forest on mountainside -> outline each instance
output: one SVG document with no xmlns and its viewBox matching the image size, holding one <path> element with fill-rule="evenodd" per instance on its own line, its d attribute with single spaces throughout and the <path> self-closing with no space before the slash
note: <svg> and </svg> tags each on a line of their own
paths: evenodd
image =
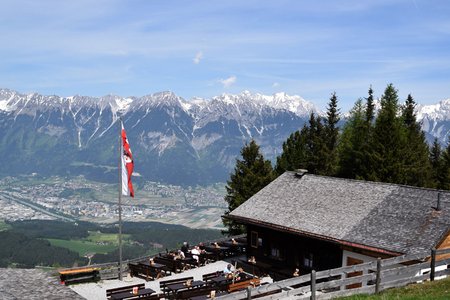
<svg viewBox="0 0 450 300">
<path fill-rule="evenodd" d="M 118 261 L 118 253 L 117 226 L 111 225 L 102 225 L 86 222 L 71 223 L 62 221 L 44 220 L 26 220 L 22 221 L 7 222 L 0 234 L 1 245 L 0 250 L 0 267 L 16 266 L 17 267 L 32 268 L 36 266 L 71 267 L 77 265 L 87 265 L 88 259 L 84 256 L 93 255 L 90 263 L 98 263 Z M 129 259 L 152 254 L 169 249 L 179 248 L 184 241 L 194 244 L 216 239 L 221 237 L 220 231 L 207 229 L 193 229 L 182 226 L 152 222 L 142 223 L 124 222 L 122 231 L 124 236 L 123 251 L 123 259 Z M 114 249 L 105 253 L 102 249 L 110 249 Z M 54 245 L 55 241 L 64 247 Z M 98 249 L 96 253 L 91 249 Z"/>
<path fill-rule="evenodd" d="M 336 93 L 331 94 L 325 118 L 311 113 L 309 120 L 301 129 L 291 134 L 283 144 L 281 154 L 277 159 L 274 167 L 263 156 L 258 145 L 253 140 L 241 149 L 242 159 L 237 159 L 234 171 L 227 182 L 225 199 L 228 204 L 228 213 L 250 198 L 279 175 L 288 170 L 306 169 L 311 174 L 398 184 L 447 190 L 450 190 L 450 143 L 443 149 L 436 138 L 430 148 L 415 113 L 416 103 L 410 94 L 403 104 L 399 103 L 398 92 L 391 83 L 386 88 L 380 100 L 381 107 L 377 110 L 372 88 L 369 88 L 367 97 L 358 99 L 355 104 L 342 128 L 338 127 L 341 117 Z M 224 219 L 227 234 L 237 234 L 243 232 L 243 228 L 232 221 Z"/>
</svg>

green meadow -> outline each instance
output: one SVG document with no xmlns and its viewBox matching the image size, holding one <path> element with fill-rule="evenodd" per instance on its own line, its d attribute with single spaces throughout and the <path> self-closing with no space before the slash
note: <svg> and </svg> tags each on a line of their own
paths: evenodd
<svg viewBox="0 0 450 300">
<path fill-rule="evenodd" d="M 113 234 L 96 232 L 89 232 L 89 236 L 87 238 L 74 240 L 54 239 L 49 238 L 47 239 L 52 245 L 69 249 L 79 253 L 80 256 L 84 256 L 88 253 L 98 253 L 105 254 L 114 250 L 118 247 L 118 238 L 117 234 Z M 122 237 L 125 244 L 128 243 L 129 238 L 129 234 L 123 234 Z"/>
<path fill-rule="evenodd" d="M 440 280 L 431 282 L 427 282 L 419 284 L 412 284 L 405 287 L 391 289 L 384 291 L 377 295 L 357 295 L 338 299 L 345 300 L 389 300 L 393 299 L 398 300 L 439 300 L 450 299 L 450 278 Z"/>
</svg>

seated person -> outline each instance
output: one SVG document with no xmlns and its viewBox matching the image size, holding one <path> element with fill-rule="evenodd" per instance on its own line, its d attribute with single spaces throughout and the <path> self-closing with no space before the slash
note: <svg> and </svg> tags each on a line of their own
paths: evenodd
<svg viewBox="0 0 450 300">
<path fill-rule="evenodd" d="M 185 259 L 185 255 L 183 251 L 179 250 L 178 250 L 177 254 L 174 256 L 174 260 L 179 259 Z"/>
<path fill-rule="evenodd" d="M 216 242 L 214 242 L 213 245 L 214 248 L 219 249 L 220 249 L 220 247 L 218 243 Z"/>
<path fill-rule="evenodd" d="M 300 270 L 297 268 L 294 270 L 293 277 L 297 277 L 300 276 Z"/>
<path fill-rule="evenodd" d="M 188 253 L 189 249 L 189 246 L 187 242 L 183 242 L 183 244 L 180 249 L 183 253 Z"/>
<path fill-rule="evenodd" d="M 200 250 L 198 246 L 196 246 L 191 250 L 192 258 L 194 259 L 198 262 L 197 263 L 199 262 L 199 255 L 201 254 Z"/>
<path fill-rule="evenodd" d="M 207 250 L 206 249 L 203 242 L 200 242 L 198 246 L 202 254 L 203 253 Z"/>
<path fill-rule="evenodd" d="M 231 264 L 227 264 L 227 265 L 223 271 L 223 274 L 228 278 L 232 278 L 233 276 L 232 266 Z"/>
<path fill-rule="evenodd" d="M 231 240 L 232 245 L 237 245 L 238 243 L 233 237 Z"/>
</svg>

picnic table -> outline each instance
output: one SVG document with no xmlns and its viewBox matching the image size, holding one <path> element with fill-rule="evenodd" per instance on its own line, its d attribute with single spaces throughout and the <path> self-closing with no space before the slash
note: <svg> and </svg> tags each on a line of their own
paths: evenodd
<svg viewBox="0 0 450 300">
<path fill-rule="evenodd" d="M 233 252 L 234 254 L 243 253 L 244 253 L 247 246 L 247 243 L 242 242 L 238 242 L 234 243 L 231 241 L 224 241 L 219 244 L 222 246 L 228 247 L 232 253 Z"/>
<path fill-rule="evenodd" d="M 206 246 L 205 249 L 210 252 L 211 252 L 216 256 L 215 258 L 217 261 L 221 257 L 227 256 L 230 248 L 225 246 L 214 246 L 210 245 L 212 246 Z"/>
<path fill-rule="evenodd" d="M 149 261 L 142 261 L 138 264 L 144 265 L 159 272 L 164 271 L 164 268 L 167 267 L 163 264 L 157 263 L 155 262 L 151 264 Z"/>
<path fill-rule="evenodd" d="M 198 281 L 192 281 L 190 285 L 186 285 L 186 282 L 178 282 L 166 285 L 167 290 L 171 292 L 176 293 L 181 290 L 184 289 L 191 289 L 200 287 L 205 285 L 205 282 L 200 280 L 196 280 Z"/>
<path fill-rule="evenodd" d="M 232 281 L 232 278 L 230 278 L 226 275 L 218 275 L 220 276 L 210 278 L 210 281 L 215 285 L 219 286 L 227 284 Z"/>
<path fill-rule="evenodd" d="M 136 292 L 138 293 L 134 295 L 132 291 L 126 291 L 118 293 L 113 294 L 110 299 L 131 299 L 136 298 L 147 297 L 151 295 L 156 292 L 154 290 L 149 288 L 144 288 L 146 289 L 140 289 Z"/>
</svg>

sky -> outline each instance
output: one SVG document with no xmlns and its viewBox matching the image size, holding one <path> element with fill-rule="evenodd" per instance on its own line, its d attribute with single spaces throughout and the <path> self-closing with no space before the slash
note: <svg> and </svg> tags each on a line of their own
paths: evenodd
<svg viewBox="0 0 450 300">
<path fill-rule="evenodd" d="M 50 0 L 0 0 L 0 88 L 8 88 L 24 93 L 36 92 L 47 95 L 71 96 L 76 94 L 94 96 L 113 94 L 121 96 L 142 96 L 168 90 L 188 100 L 194 97 L 210 98 L 225 93 L 239 93 L 245 90 L 255 93 L 270 94 L 282 92 L 303 97 L 324 109 L 333 91 L 337 94 L 341 109 L 349 110 L 358 98 L 367 96 L 368 89 L 372 85 L 376 97 L 380 97 L 388 83 L 393 83 L 398 90 L 402 102 L 410 92 L 418 104 L 431 104 L 450 98 L 450 1 L 418 0 L 336 0 L 309 1 L 303 0 L 204 0 L 82 0 L 72 1 Z"/>
</svg>

